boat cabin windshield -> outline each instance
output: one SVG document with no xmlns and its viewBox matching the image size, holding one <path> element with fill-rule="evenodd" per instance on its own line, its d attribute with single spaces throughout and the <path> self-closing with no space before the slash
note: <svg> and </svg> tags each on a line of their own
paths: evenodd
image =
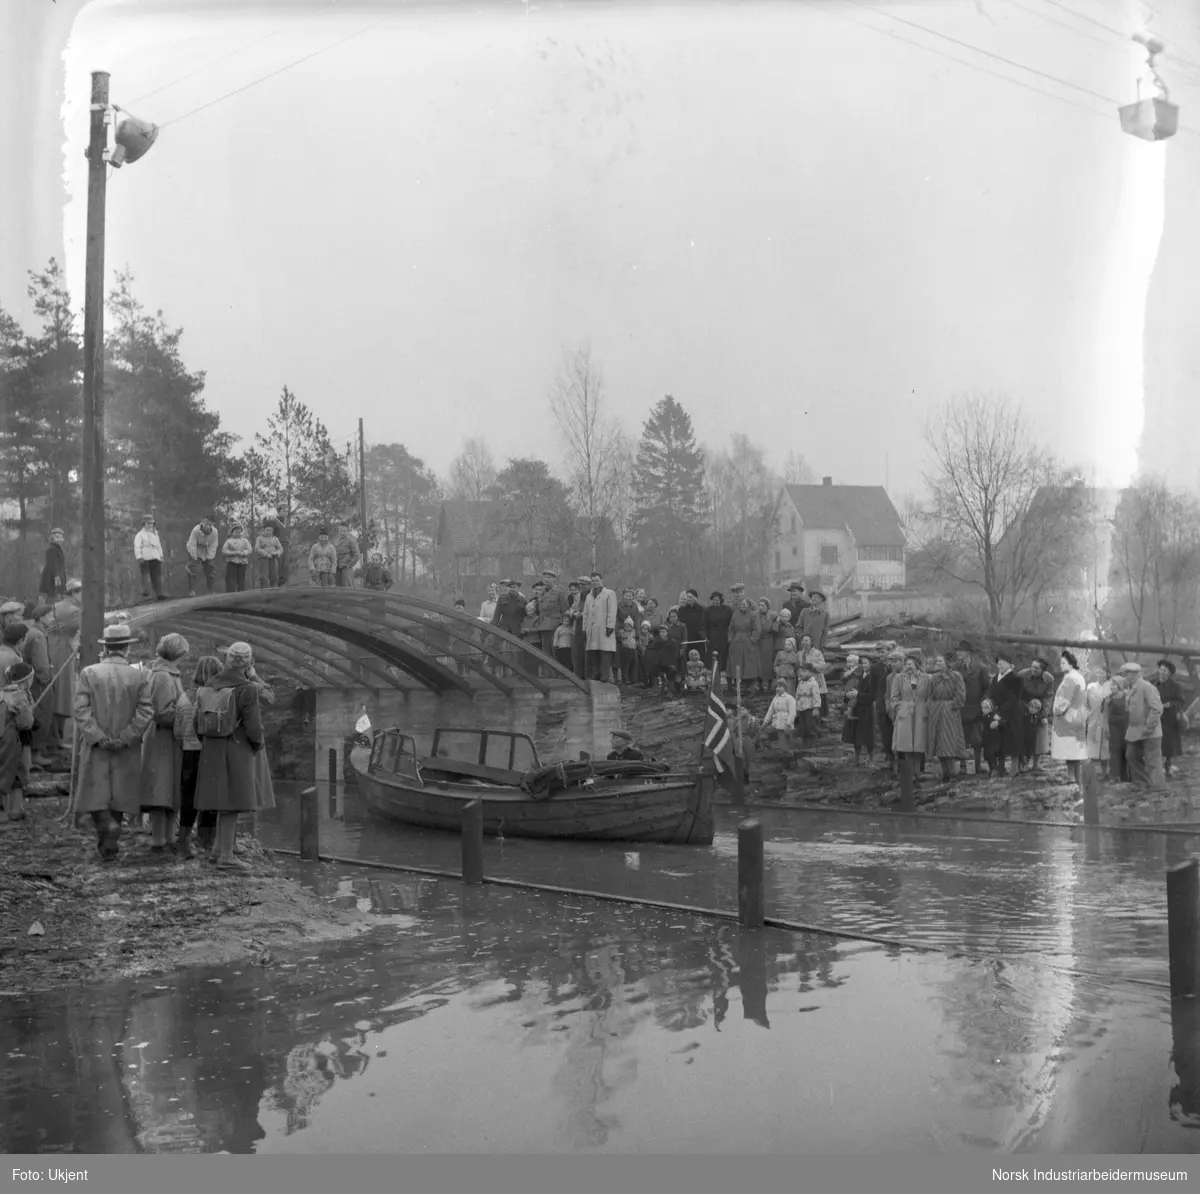
<svg viewBox="0 0 1200 1194">
<path fill-rule="evenodd" d="M 378 734 L 373 740 L 369 766 L 372 769 L 392 773 L 413 776 L 417 775 L 415 739 L 396 730 L 385 730 Z"/>
<path fill-rule="evenodd" d="M 502 731 L 440 728 L 435 731 L 431 755 L 513 772 L 526 772 L 540 767 L 540 761 L 532 741 L 527 735 Z"/>
</svg>

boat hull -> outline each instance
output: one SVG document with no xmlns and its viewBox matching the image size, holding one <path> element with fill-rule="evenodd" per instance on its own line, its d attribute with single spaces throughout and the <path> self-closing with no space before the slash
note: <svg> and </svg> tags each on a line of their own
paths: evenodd
<svg viewBox="0 0 1200 1194">
<path fill-rule="evenodd" d="M 484 835 L 537 838 L 711 845 L 714 834 L 711 786 L 707 777 L 670 778 L 662 782 L 628 782 L 591 791 L 563 791 L 545 799 L 533 799 L 518 790 L 429 782 L 423 787 L 401 777 L 367 771 L 356 776 L 367 808 L 376 815 L 417 827 L 461 833 L 463 806 L 474 798 L 483 800 Z"/>
</svg>

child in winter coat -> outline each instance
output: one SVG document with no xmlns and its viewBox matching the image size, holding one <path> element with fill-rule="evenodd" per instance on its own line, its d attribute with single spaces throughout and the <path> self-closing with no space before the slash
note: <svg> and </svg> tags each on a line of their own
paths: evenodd
<svg viewBox="0 0 1200 1194">
<path fill-rule="evenodd" d="M 638 630 L 637 641 L 637 647 L 639 659 L 639 674 L 644 686 L 648 686 L 644 683 L 646 669 L 650 663 L 645 654 L 651 643 L 652 637 L 650 621 L 643 620 Z"/>
<path fill-rule="evenodd" d="M 796 727 L 800 732 L 803 744 L 807 747 L 817 739 L 817 716 L 821 706 L 821 690 L 815 672 L 810 666 L 800 665 L 796 687 Z"/>
<path fill-rule="evenodd" d="M 363 580 L 363 589 L 372 591 L 387 591 L 393 583 L 392 575 L 385 565 L 382 552 L 373 550 L 368 553 L 367 562 L 362 574 Z"/>
<path fill-rule="evenodd" d="M 775 695 L 764 716 L 764 726 L 771 734 L 789 737 L 795 725 L 796 713 L 796 702 L 789 692 L 785 681 L 780 679 L 775 681 Z"/>
<path fill-rule="evenodd" d="M 618 632 L 618 659 L 621 681 L 626 684 L 637 683 L 639 667 L 638 637 L 635 631 L 633 617 L 626 616 Z"/>
<path fill-rule="evenodd" d="M 796 649 L 796 640 L 790 637 L 785 640 L 783 648 L 776 653 L 774 664 L 774 675 L 776 680 L 783 680 L 789 693 L 794 695 L 796 690 L 796 683 L 800 661 L 799 655 Z"/>
<path fill-rule="evenodd" d="M 245 536 L 243 526 L 235 523 L 232 527 L 229 535 L 222 548 L 222 553 L 227 559 L 225 584 L 226 592 L 241 592 L 247 588 L 247 574 L 249 561 L 254 550 L 250 542 Z"/>
<path fill-rule="evenodd" d="M 708 673 L 704 666 L 697 649 L 691 649 L 688 653 L 685 684 L 687 690 L 701 692 L 706 690 L 708 682 Z"/>
<path fill-rule="evenodd" d="M 646 670 L 646 687 L 657 687 L 659 678 L 663 680 L 664 692 L 678 691 L 679 685 L 678 662 L 678 646 L 668 635 L 668 628 L 664 625 L 659 625 L 655 638 L 648 645 L 643 660 Z"/>
<path fill-rule="evenodd" d="M 259 589 L 278 587 L 278 568 L 283 549 L 280 541 L 272 528 L 268 526 L 258 534 L 255 542 L 254 551 L 256 559 L 257 585 Z"/>
<path fill-rule="evenodd" d="M 563 612 L 561 624 L 555 629 L 552 642 L 555 660 L 570 671 L 572 667 L 573 619 L 571 611 Z"/>
</svg>

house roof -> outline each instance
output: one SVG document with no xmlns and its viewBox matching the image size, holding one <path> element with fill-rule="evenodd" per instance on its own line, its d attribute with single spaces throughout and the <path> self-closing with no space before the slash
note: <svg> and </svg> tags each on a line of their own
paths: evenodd
<svg viewBox="0 0 1200 1194">
<path fill-rule="evenodd" d="M 905 546 L 906 540 L 900 517 L 882 486 L 806 485 L 789 484 L 784 487 L 807 529 L 835 529 L 848 528 L 860 546 Z"/>
</svg>

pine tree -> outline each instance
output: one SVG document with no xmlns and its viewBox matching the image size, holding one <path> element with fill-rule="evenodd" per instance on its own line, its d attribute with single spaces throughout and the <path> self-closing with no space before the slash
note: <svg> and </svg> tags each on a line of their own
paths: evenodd
<svg viewBox="0 0 1200 1194">
<path fill-rule="evenodd" d="M 187 371 L 179 352 L 182 330 L 168 328 L 161 310 L 151 317 L 132 294 L 132 276 L 127 270 L 117 276 L 116 289 L 108 301 L 113 323 L 106 339 L 106 371 L 108 451 L 107 472 L 113 510 L 134 525 L 144 511 L 152 511 L 158 520 L 160 533 L 173 539 L 184 539 L 198 518 L 226 507 L 235 497 L 232 458 L 235 436 L 221 430 L 219 416 L 207 408 L 202 397 L 206 374 Z"/>
<path fill-rule="evenodd" d="M 634 469 L 634 507 L 632 526 L 634 544 L 644 558 L 682 570 L 693 564 L 704 525 L 704 457 L 697 445 L 689 414 L 669 394 L 655 406 L 644 426 Z"/>
<path fill-rule="evenodd" d="M 564 554 L 573 536 L 574 522 L 566 486 L 552 475 L 546 462 L 536 459 L 512 458 L 495 480 L 500 492 L 498 520 L 514 548 L 518 547 L 537 572 L 552 562 L 562 568 Z"/>
<path fill-rule="evenodd" d="M 266 434 L 255 435 L 256 447 L 265 463 L 267 472 L 266 489 L 272 496 L 278 516 L 287 528 L 308 535 L 332 520 L 352 518 L 357 504 L 356 492 L 344 459 L 335 451 L 325 426 L 285 385 L 275 410 L 268 420 Z"/>
<path fill-rule="evenodd" d="M 432 555 L 442 493 L 436 478 L 421 460 L 411 455 L 402 444 L 373 445 L 366 453 L 366 469 L 370 507 L 369 514 L 382 532 L 382 541 L 395 561 L 395 577 L 402 583 L 408 575 L 416 581 L 418 562 L 428 562 Z"/>
</svg>

